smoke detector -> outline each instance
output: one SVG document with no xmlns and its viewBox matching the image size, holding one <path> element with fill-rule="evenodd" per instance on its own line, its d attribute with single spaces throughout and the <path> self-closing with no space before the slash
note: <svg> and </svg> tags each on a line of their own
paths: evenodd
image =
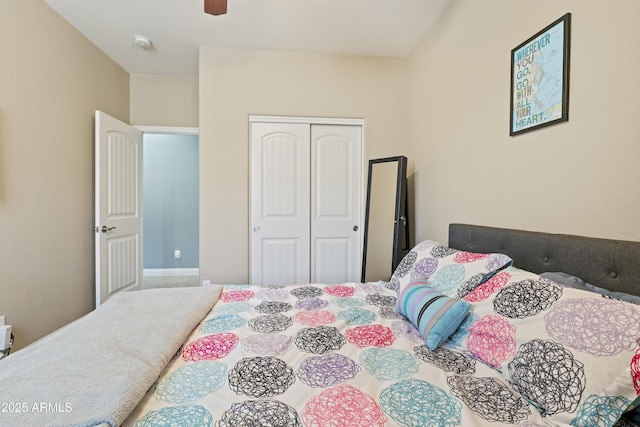
<svg viewBox="0 0 640 427">
<path fill-rule="evenodd" d="M 149 38 L 145 36 L 141 35 L 135 35 L 133 39 L 135 44 L 140 47 L 144 49 L 148 49 L 151 45 L 151 42 Z"/>
</svg>

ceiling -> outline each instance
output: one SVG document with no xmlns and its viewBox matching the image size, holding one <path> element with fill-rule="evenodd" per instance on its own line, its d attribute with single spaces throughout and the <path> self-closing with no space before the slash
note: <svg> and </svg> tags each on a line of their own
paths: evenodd
<svg viewBox="0 0 640 427">
<path fill-rule="evenodd" d="M 204 14 L 204 0 L 43 0 L 130 74 L 198 75 L 198 46 L 355 55 L 405 57 L 409 55 L 452 0 L 228 0 L 227 15 L 215 16 Z M 151 39 L 151 48 L 144 50 L 133 42 L 134 35 L 143 35 Z"/>
</svg>

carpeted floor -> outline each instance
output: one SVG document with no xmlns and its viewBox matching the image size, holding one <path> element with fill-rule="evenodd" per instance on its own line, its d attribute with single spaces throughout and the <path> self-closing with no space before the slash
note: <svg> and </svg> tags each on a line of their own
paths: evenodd
<svg viewBox="0 0 640 427">
<path fill-rule="evenodd" d="M 185 287 L 196 287 L 201 286 L 199 279 L 199 276 L 143 276 L 143 289 L 156 288 Z"/>
</svg>

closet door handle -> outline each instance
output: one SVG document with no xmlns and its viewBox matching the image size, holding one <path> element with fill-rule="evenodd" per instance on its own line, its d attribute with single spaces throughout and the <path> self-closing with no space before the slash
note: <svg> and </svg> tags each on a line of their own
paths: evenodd
<svg viewBox="0 0 640 427">
<path fill-rule="evenodd" d="M 103 225 L 101 229 L 102 233 L 107 233 L 116 229 L 116 227 L 115 226 L 111 227 L 107 227 L 106 225 Z"/>
<path fill-rule="evenodd" d="M 259 232 L 261 230 L 259 226 L 254 226 L 253 229 L 254 232 Z"/>
<path fill-rule="evenodd" d="M 358 231 L 359 228 L 356 224 L 353 228 L 353 231 Z"/>
</svg>

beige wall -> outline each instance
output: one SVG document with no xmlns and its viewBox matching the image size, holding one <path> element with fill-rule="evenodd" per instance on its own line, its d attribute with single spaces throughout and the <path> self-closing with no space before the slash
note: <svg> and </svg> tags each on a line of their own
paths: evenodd
<svg viewBox="0 0 640 427">
<path fill-rule="evenodd" d="M 198 76 L 175 76 L 130 74 L 130 93 L 131 125 L 182 127 L 198 127 Z"/>
<path fill-rule="evenodd" d="M 248 117 L 253 114 L 264 115 L 365 118 L 366 159 L 404 154 L 404 125 L 405 61 L 398 59 L 342 56 L 227 49 L 202 47 L 200 53 L 200 277 L 220 283 L 246 283 L 248 279 L 248 240 L 249 166 Z"/>
<path fill-rule="evenodd" d="M 16 341 L 15 348 L 20 348 L 93 309 L 93 118 L 95 109 L 99 109 L 124 121 L 129 121 L 129 78 L 127 73 L 113 62 L 40 0 L 0 0 L 0 311 L 14 327 Z"/>
<path fill-rule="evenodd" d="M 610 3 L 594 1 L 544 0 L 532 6 L 526 2 L 455 0 L 408 60 L 407 132 L 410 143 L 408 154 L 414 175 L 418 237 L 447 241 L 447 224 L 457 222 L 635 240 L 640 240 L 640 141 L 637 124 L 640 113 L 640 86 L 635 83 L 640 60 L 634 53 L 640 36 L 640 1 L 618 0 L 613 8 Z M 569 121 L 509 138 L 510 53 L 512 49 L 567 12 L 572 12 Z"/>
</svg>

